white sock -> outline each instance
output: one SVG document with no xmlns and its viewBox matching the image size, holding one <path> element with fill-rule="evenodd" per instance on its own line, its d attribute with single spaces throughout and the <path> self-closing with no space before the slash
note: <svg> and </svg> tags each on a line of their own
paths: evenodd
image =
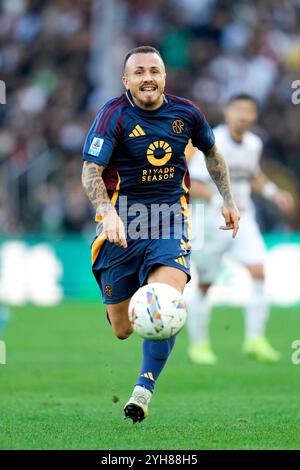
<svg viewBox="0 0 300 470">
<path fill-rule="evenodd" d="M 194 344 L 201 343 L 205 343 L 209 341 L 209 325 L 211 310 L 209 300 L 207 295 L 202 293 L 202 292 L 199 288 L 195 288 L 191 290 L 185 298 L 188 310 L 187 322 L 187 326 L 190 340 L 190 342 Z"/>
<path fill-rule="evenodd" d="M 252 279 L 252 283 L 253 282 L 249 300 L 246 308 L 245 321 L 245 332 L 246 338 L 255 338 L 265 336 L 266 323 L 268 318 L 269 308 L 266 296 L 264 290 L 264 280 L 258 279 Z"/>
</svg>

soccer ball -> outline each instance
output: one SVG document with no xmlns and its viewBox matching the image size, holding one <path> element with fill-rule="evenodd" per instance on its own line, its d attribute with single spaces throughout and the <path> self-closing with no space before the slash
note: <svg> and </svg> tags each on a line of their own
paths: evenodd
<svg viewBox="0 0 300 470">
<path fill-rule="evenodd" d="M 131 299 L 129 306 L 129 319 L 135 331 L 141 336 L 146 339 L 157 340 L 164 340 L 176 335 L 181 329 L 185 323 L 187 315 L 187 309 L 181 293 L 171 286 L 167 284 L 159 283 L 150 283 L 138 289 Z"/>
</svg>

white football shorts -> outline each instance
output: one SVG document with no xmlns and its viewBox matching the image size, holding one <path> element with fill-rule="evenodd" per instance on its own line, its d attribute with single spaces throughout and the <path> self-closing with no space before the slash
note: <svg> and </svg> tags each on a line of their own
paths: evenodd
<svg viewBox="0 0 300 470">
<path fill-rule="evenodd" d="M 204 231 L 203 242 L 202 248 L 193 250 L 193 243 L 196 248 L 200 244 L 192 242 L 192 252 L 191 261 L 196 268 L 201 282 L 210 284 L 215 281 L 224 254 L 228 255 L 233 259 L 245 265 L 250 265 L 264 264 L 266 253 L 265 245 L 253 212 L 249 211 L 241 213 L 240 227 L 236 238 L 232 239 L 232 230 L 227 231 L 221 230 L 218 227 L 225 225 L 221 212 L 211 211 L 209 209 L 205 211 L 204 221 L 198 229 Z M 192 231 L 197 234 L 197 229 L 195 226 Z"/>
</svg>

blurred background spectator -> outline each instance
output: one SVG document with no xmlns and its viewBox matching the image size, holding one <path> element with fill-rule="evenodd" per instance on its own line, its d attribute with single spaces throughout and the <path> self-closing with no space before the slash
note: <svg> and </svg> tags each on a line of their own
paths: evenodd
<svg viewBox="0 0 300 470">
<path fill-rule="evenodd" d="M 299 106 L 292 103 L 292 81 L 299 79 L 300 61 L 300 0 L 268 0 L 262 1 L 192 0 L 2 0 L 0 8 L 0 79 L 6 83 L 6 104 L 0 104 L 0 233 L 39 232 L 57 234 L 63 232 L 88 232 L 93 226 L 93 212 L 81 187 L 81 151 L 85 136 L 97 111 L 105 100 L 122 92 L 121 79 L 123 58 L 127 50 L 137 45 L 148 44 L 157 47 L 162 53 L 168 72 L 167 91 L 193 100 L 203 108 L 210 123 L 216 126 L 222 119 L 222 106 L 233 93 L 246 92 L 256 96 L 260 106 L 260 118 L 256 131 L 264 140 L 263 168 L 280 186 L 292 192 L 296 200 L 296 210 L 287 220 L 270 204 L 255 196 L 261 228 L 266 231 L 287 230 L 300 230 L 299 183 L 300 173 Z"/>
</svg>

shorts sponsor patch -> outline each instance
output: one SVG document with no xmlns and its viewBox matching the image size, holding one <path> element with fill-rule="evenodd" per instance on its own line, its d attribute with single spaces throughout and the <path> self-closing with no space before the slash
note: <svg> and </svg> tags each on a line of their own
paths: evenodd
<svg viewBox="0 0 300 470">
<path fill-rule="evenodd" d="M 88 153 L 94 156 L 99 156 L 104 140 L 104 139 L 98 137 L 94 137 L 90 146 L 89 151 Z"/>
</svg>

